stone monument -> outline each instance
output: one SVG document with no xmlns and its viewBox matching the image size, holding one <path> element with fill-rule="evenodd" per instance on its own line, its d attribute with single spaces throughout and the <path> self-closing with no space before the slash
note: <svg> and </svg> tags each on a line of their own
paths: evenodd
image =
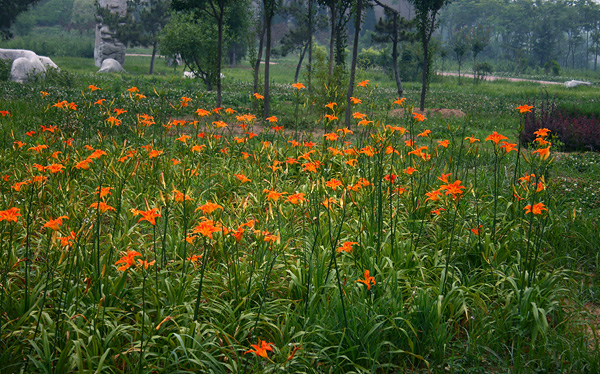
<svg viewBox="0 0 600 374">
<path fill-rule="evenodd" d="M 126 46 L 115 38 L 113 33 L 108 26 L 102 23 L 102 19 L 100 17 L 96 26 L 94 55 L 95 65 L 100 67 L 105 59 L 111 58 L 123 65 L 125 61 Z M 112 13 L 117 13 L 123 16 L 126 14 L 127 8 L 126 0 L 98 0 L 98 4 L 100 8 L 108 9 Z"/>
</svg>

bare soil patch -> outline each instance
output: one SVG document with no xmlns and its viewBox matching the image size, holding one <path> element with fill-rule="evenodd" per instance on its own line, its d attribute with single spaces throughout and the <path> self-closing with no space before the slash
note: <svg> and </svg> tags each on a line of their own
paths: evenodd
<svg viewBox="0 0 600 374">
<path fill-rule="evenodd" d="M 461 118 L 467 116 L 464 112 L 458 109 L 433 108 L 427 108 L 422 112 L 416 108 L 413 112 L 425 115 L 426 117 L 435 116 L 439 116 L 443 118 Z M 391 111 L 390 114 L 397 117 L 404 117 L 406 113 L 406 108 L 400 108 Z"/>
</svg>

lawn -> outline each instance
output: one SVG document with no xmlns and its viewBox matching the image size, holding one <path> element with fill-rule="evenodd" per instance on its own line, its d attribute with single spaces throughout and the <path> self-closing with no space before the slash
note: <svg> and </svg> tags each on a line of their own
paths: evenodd
<svg viewBox="0 0 600 374">
<path fill-rule="evenodd" d="M 398 100 L 392 81 L 381 71 L 359 71 L 351 126 L 344 127 L 342 89 L 315 77 L 313 93 L 292 87 L 294 59 L 283 59 L 273 66 L 271 121 L 262 118 L 262 101 L 253 96 L 249 65 L 225 69 L 223 108 L 214 108 L 215 93 L 205 91 L 199 81 L 180 79 L 183 69 L 168 67 L 159 59 L 156 76 L 145 76 L 148 57 L 127 57 L 126 74 L 97 75 L 90 60 L 55 59 L 63 71 L 26 85 L 1 82 L 0 113 L 0 368 L 2 373 L 37 372 L 183 373 L 188 372 L 243 373 L 291 372 L 470 373 L 600 372 L 598 246 L 600 242 L 600 157 L 597 152 L 562 152 L 560 139 L 541 129 L 531 144 L 519 144 L 519 128 L 548 100 L 571 109 L 598 100 L 598 87 L 570 89 L 529 83 L 487 82 L 458 84 L 456 78 L 433 79 L 428 96 L 427 108 L 461 109 L 465 118 L 413 114 L 421 88 L 417 83 L 405 82 L 405 100 Z"/>
</svg>

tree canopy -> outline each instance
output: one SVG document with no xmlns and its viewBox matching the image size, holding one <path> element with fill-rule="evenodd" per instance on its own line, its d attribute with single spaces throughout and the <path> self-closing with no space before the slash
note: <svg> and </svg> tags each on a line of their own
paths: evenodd
<svg viewBox="0 0 600 374">
<path fill-rule="evenodd" d="M 4 39 L 9 39 L 12 35 L 10 31 L 10 28 L 17 16 L 21 13 L 26 11 L 40 0 L 0 0 L 0 33 Z"/>
</svg>

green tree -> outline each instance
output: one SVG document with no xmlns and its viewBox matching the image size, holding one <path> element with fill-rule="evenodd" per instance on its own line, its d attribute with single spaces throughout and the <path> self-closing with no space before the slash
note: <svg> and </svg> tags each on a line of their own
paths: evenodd
<svg viewBox="0 0 600 374">
<path fill-rule="evenodd" d="M 312 38 L 312 33 L 325 29 L 327 26 L 327 22 L 324 16 L 317 13 L 317 8 L 312 6 L 310 10 L 308 9 L 312 2 L 311 0 L 305 5 L 303 0 L 294 0 L 282 8 L 280 12 L 282 16 L 286 16 L 294 25 L 283 37 L 280 42 L 282 55 L 284 56 L 291 52 L 299 52 L 299 61 L 296 68 L 294 80 L 297 83 L 302 63 L 306 53 L 309 49 Z"/>
<path fill-rule="evenodd" d="M 247 36 L 250 25 L 250 16 L 248 13 L 248 8 L 250 4 L 248 0 L 242 0 L 233 2 L 227 11 L 225 20 L 227 45 L 226 53 L 232 68 L 245 56 L 248 47 L 249 39 Z"/>
<path fill-rule="evenodd" d="M 451 0 L 409 0 L 414 7 L 415 13 L 415 17 L 417 24 L 417 28 L 419 31 L 419 35 L 423 50 L 423 61 L 422 84 L 420 103 L 420 110 L 423 111 L 425 106 L 425 100 L 430 68 L 430 44 L 433 33 L 438 25 L 438 15 L 443 6 L 449 4 Z"/>
<path fill-rule="evenodd" d="M 10 32 L 10 28 L 16 18 L 19 14 L 28 10 L 35 4 L 40 0 L 0 0 L 0 34 L 3 39 L 9 39 L 12 37 L 12 33 Z"/>
<path fill-rule="evenodd" d="M 205 16 L 196 17 L 190 13 L 174 13 L 162 32 L 159 41 L 159 45 L 161 50 L 164 55 L 174 58 L 180 56 L 187 70 L 191 71 L 204 82 L 208 90 L 212 90 L 215 83 L 220 81 L 220 72 L 217 68 L 218 65 L 216 60 L 217 52 L 217 44 L 216 42 L 217 28 L 212 19 Z"/>
<path fill-rule="evenodd" d="M 403 41 L 414 41 L 415 35 L 413 31 L 415 24 L 413 21 L 407 21 L 404 17 L 400 17 L 399 11 L 385 4 L 378 0 L 375 0 L 375 3 L 384 9 L 385 18 L 380 19 L 375 26 L 375 34 L 373 38 L 375 42 L 383 43 L 392 42 L 392 58 L 393 72 L 399 97 L 403 97 L 403 91 L 401 79 L 398 69 L 398 44 Z"/>
<path fill-rule="evenodd" d="M 459 85 L 461 82 L 461 69 L 464 57 L 469 49 L 469 44 L 466 35 L 466 28 L 462 28 L 454 32 L 450 41 L 450 46 L 455 55 L 458 65 L 458 79 Z"/>
<path fill-rule="evenodd" d="M 477 67 L 477 56 L 486 48 L 489 43 L 490 37 L 490 30 L 482 27 L 481 25 L 476 25 L 475 27 L 471 28 L 468 37 L 469 46 L 472 54 L 473 62 L 473 74 L 474 82 L 477 82 L 477 74 L 478 76 Z"/>
<path fill-rule="evenodd" d="M 172 9 L 180 11 L 191 11 L 194 16 L 199 19 L 205 16 L 212 20 L 217 28 L 216 53 L 216 59 L 215 61 L 217 74 L 215 75 L 220 78 L 216 81 L 217 88 L 217 93 L 216 106 L 220 108 L 222 100 L 222 86 L 220 77 L 221 75 L 223 50 L 224 48 L 224 40 L 225 18 L 227 7 L 232 4 L 232 0 L 172 0 Z M 200 33 L 209 35 L 204 31 Z"/>
</svg>

